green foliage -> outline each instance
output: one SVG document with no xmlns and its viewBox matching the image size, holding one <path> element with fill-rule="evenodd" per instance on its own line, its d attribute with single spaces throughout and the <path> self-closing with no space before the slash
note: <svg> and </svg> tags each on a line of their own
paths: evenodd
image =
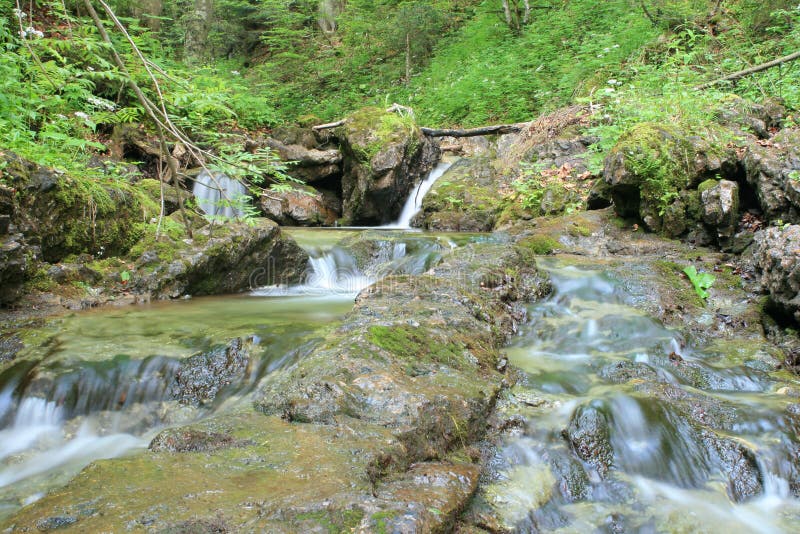
<svg viewBox="0 0 800 534">
<path fill-rule="evenodd" d="M 689 265 L 683 271 L 687 276 L 692 284 L 699 298 L 704 301 L 710 296 L 707 290 L 711 288 L 717 278 L 712 274 L 703 272 L 699 273 L 694 266 Z"/>
</svg>

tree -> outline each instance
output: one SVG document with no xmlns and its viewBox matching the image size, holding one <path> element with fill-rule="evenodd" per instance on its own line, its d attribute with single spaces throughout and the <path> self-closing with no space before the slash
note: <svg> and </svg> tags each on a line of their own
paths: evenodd
<svg viewBox="0 0 800 534">
<path fill-rule="evenodd" d="M 530 20 L 531 8 L 529 0 L 502 0 L 503 11 L 506 24 L 514 33 L 519 33 L 524 25 L 527 25 Z"/>
<path fill-rule="evenodd" d="M 405 84 L 410 82 L 412 66 L 419 65 L 429 57 L 437 38 L 444 28 L 444 18 L 441 12 L 428 2 L 418 1 L 412 1 L 401 4 L 395 14 L 390 31 L 389 43 L 392 48 L 404 50 L 405 60 Z"/>
</svg>

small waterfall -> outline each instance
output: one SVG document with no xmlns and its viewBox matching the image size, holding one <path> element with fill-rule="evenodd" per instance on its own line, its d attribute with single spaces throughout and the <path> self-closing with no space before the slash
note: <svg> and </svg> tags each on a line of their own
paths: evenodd
<svg viewBox="0 0 800 534">
<path fill-rule="evenodd" d="M 422 203 L 425 196 L 434 184 L 451 166 L 453 162 L 439 162 L 434 169 L 431 170 L 428 175 L 418 186 L 413 189 L 406 202 L 397 221 L 381 227 L 387 229 L 410 229 L 412 220 L 422 208 Z"/>
<path fill-rule="evenodd" d="M 247 189 L 242 183 L 222 173 L 213 173 L 203 170 L 196 178 L 193 190 L 198 206 L 210 217 L 238 218 L 244 214 L 242 207 L 246 203 Z"/>
</svg>

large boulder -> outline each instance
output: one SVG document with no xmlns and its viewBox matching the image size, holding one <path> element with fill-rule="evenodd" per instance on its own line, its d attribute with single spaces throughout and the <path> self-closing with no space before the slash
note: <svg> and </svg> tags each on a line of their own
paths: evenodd
<svg viewBox="0 0 800 534">
<path fill-rule="evenodd" d="M 422 210 L 415 220 L 413 225 L 437 231 L 467 231 L 474 232 L 491 231 L 503 207 L 503 198 L 497 192 L 497 173 L 488 155 L 458 160 L 445 172 L 423 199 Z"/>
<path fill-rule="evenodd" d="M 412 187 L 433 167 L 439 156 L 439 147 L 420 132 L 412 117 L 403 114 L 386 112 L 377 108 L 364 108 L 351 116 L 342 127 L 341 141 L 344 158 L 342 183 L 343 203 L 343 219 L 346 224 L 376 224 L 389 223 L 397 218 Z"/>
<path fill-rule="evenodd" d="M 709 226 L 716 229 L 719 242 L 724 244 L 733 237 L 736 230 L 739 217 L 739 185 L 735 182 L 727 180 L 709 180 L 700 184 L 698 189 L 702 206 L 702 221 Z"/>
<path fill-rule="evenodd" d="M 754 255 L 757 267 L 761 274 L 761 285 L 769 293 L 770 299 L 779 311 L 794 319 L 794 321 L 800 323 L 800 225 L 791 225 L 782 228 L 772 227 L 756 233 Z"/>
<path fill-rule="evenodd" d="M 4 213 L 0 226 L 13 233 L 21 233 L 30 245 L 38 246 L 43 260 L 55 263 L 70 254 L 90 253 L 101 256 L 122 255 L 142 236 L 142 221 L 143 208 L 141 196 L 134 194 L 133 189 L 125 184 L 117 186 L 89 178 L 68 176 L 55 170 L 38 165 L 9 152 L 0 152 L 0 160 L 7 162 L 1 173 L 7 189 L 14 189 L 13 209 L 0 206 Z M 8 204 L 5 194 L 3 204 Z"/>
<path fill-rule="evenodd" d="M 300 279 L 306 268 L 308 256 L 291 238 L 284 237 L 276 223 L 266 219 L 255 219 L 245 222 L 231 222 L 220 225 L 208 225 L 194 232 L 194 239 L 171 239 L 167 236 L 161 236 L 161 241 L 147 240 L 138 244 L 134 250 L 139 254 L 132 275 L 132 289 L 139 293 L 148 293 L 154 298 L 174 298 L 186 295 L 205 295 L 236 292 L 257 286 L 292 283 Z"/>
<path fill-rule="evenodd" d="M 800 129 L 787 129 L 781 131 L 768 141 L 751 140 L 742 159 L 747 181 L 754 190 L 759 204 L 765 216 L 770 220 L 779 219 L 785 222 L 800 223 Z"/>
<path fill-rule="evenodd" d="M 338 199 L 331 193 L 322 192 L 307 186 L 302 187 L 296 187 L 289 191 L 269 191 L 261 196 L 261 206 L 267 216 L 282 225 L 291 226 L 332 226 L 339 216 L 336 206 Z"/>
</svg>

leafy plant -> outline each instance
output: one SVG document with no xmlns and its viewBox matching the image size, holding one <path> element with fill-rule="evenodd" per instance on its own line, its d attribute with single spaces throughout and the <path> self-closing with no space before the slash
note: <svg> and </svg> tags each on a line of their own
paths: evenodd
<svg viewBox="0 0 800 534">
<path fill-rule="evenodd" d="M 698 296 L 704 301 L 709 297 L 708 289 L 710 289 L 716 280 L 715 276 L 709 273 L 702 272 L 698 272 L 694 266 L 690 265 L 683 270 L 686 275 L 692 284 Z"/>
</svg>

